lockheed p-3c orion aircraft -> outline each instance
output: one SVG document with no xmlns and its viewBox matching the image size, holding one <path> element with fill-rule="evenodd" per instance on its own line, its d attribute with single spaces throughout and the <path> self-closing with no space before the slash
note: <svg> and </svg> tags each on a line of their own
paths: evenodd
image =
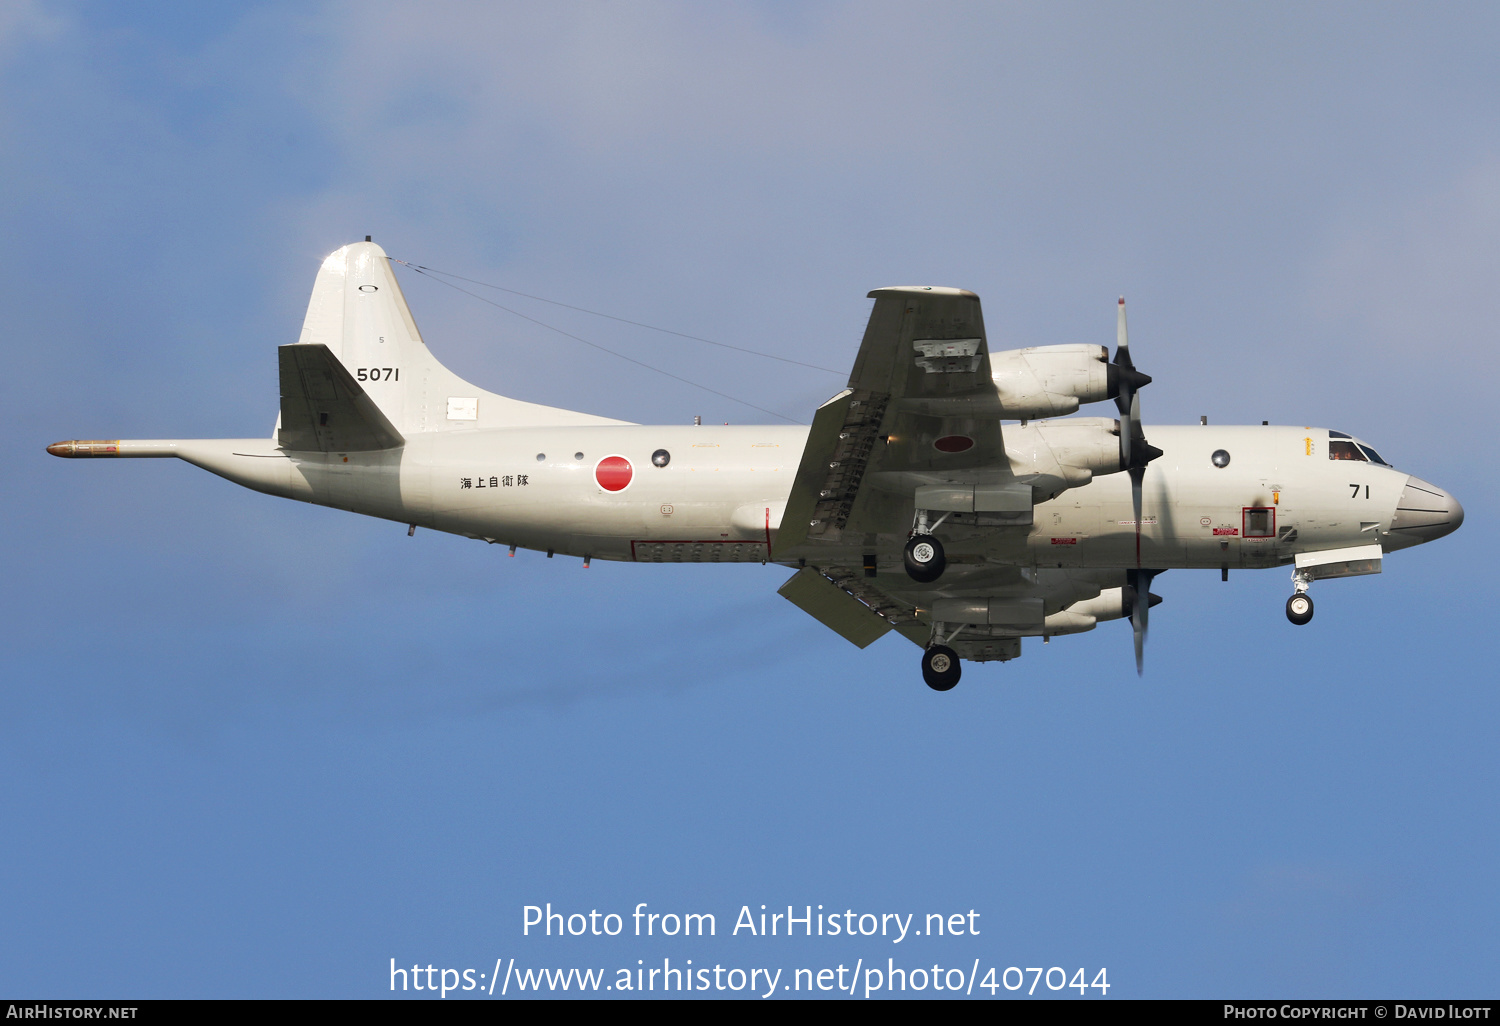
<svg viewBox="0 0 1500 1026">
<path fill-rule="evenodd" d="M 990 352 L 977 295 L 949 287 L 880 288 L 847 387 L 816 410 L 811 427 L 645 426 L 523 402 L 478 389 L 436 361 L 417 329 L 385 252 L 369 240 L 339 248 L 320 267 L 299 341 L 279 348 L 281 414 L 269 439 L 58 441 L 47 450 L 63 457 L 176 457 L 252 489 L 517 548 L 621 561 L 774 563 L 796 569 L 779 593 L 860 648 L 894 630 L 922 648 L 923 679 L 939 692 L 958 684 L 962 661 L 1014 660 L 1024 638 L 1078 634 L 1112 618 L 1131 621 L 1140 671 L 1155 576 L 1165 570 L 1292 567 L 1291 623 L 1313 619 L 1312 581 L 1380 572 L 1384 554 L 1444 536 L 1462 524 L 1463 508 L 1450 493 L 1388 465 L 1372 447 L 1339 431 L 1307 427 L 1142 426 L 1140 392 L 1151 380 L 1131 360 L 1123 298 L 1117 312 L 1117 350 L 1086 343 Z M 1073 417 L 1080 405 L 1111 400 L 1117 416 Z"/>
</svg>

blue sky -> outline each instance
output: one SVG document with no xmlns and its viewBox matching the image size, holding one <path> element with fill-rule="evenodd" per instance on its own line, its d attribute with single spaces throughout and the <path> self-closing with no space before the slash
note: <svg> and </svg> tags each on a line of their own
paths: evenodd
<svg viewBox="0 0 1500 1026">
<path fill-rule="evenodd" d="M 0 7 L 0 231 L 8 242 L 0 549 L 0 990 L 15 997 L 382 996 L 390 961 L 488 970 L 500 956 L 535 966 L 623 966 L 662 958 L 798 968 L 891 957 L 958 965 L 1108 967 L 1112 996 L 1480 996 L 1494 993 L 1497 822 L 1493 527 L 1494 284 L 1500 274 L 1500 108 L 1493 5 L 788 5 L 204 5 L 9 2 Z M 42 450 L 61 437 L 260 437 L 276 419 L 275 346 L 294 339 L 320 258 L 369 233 L 394 256 L 621 316 L 840 369 L 851 364 L 875 286 L 936 282 L 979 292 L 994 346 L 1112 341 L 1114 296 L 1127 294 L 1148 422 L 1306 422 L 1359 433 L 1399 466 L 1457 493 L 1469 515 L 1459 535 L 1392 557 L 1380 577 L 1320 583 L 1313 626 L 1285 623 L 1286 572 L 1161 577 L 1145 678 L 1136 679 L 1126 625 L 1027 649 L 1018 663 L 974 666 L 947 696 L 921 686 L 915 648 L 893 636 L 859 652 L 776 596 L 778 568 L 636 566 L 546 559 L 258 495 L 174 461 L 64 463 Z M 434 353 L 468 379 L 509 396 L 644 422 L 756 421 L 763 415 L 591 351 L 418 277 L 402 283 Z M 558 326 L 799 420 L 843 381 L 541 306 L 524 309 Z M 980 937 L 785 942 L 722 936 L 743 904 L 886 912 L 980 911 Z M 523 905 L 714 912 L 722 935 L 707 941 L 521 937 Z"/>
</svg>

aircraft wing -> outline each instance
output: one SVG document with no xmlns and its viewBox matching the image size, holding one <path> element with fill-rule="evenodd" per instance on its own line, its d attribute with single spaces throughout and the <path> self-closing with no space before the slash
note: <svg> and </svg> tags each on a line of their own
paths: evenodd
<svg viewBox="0 0 1500 1026">
<path fill-rule="evenodd" d="M 915 504 L 930 510 L 1011 514 L 1019 524 L 1031 511 L 1030 488 L 1015 481 L 1005 455 L 1000 426 L 1001 404 L 993 381 L 979 298 L 966 290 L 932 287 L 896 287 L 870 292 L 875 304 L 846 390 L 817 410 L 777 539 L 775 558 L 812 557 L 828 545 L 846 544 L 846 534 L 906 533 Z"/>
</svg>

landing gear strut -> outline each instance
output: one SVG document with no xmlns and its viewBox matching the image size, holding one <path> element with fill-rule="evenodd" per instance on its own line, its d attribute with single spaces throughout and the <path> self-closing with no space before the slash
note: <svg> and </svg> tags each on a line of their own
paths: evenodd
<svg viewBox="0 0 1500 1026">
<path fill-rule="evenodd" d="M 1286 615 L 1290 622 L 1296 625 L 1304 625 L 1310 622 L 1314 614 L 1314 604 L 1307 591 L 1311 580 L 1304 572 L 1298 571 L 1293 574 L 1295 592 L 1288 600 L 1286 606 Z"/>
<path fill-rule="evenodd" d="M 951 690 L 959 681 L 961 674 L 961 666 L 959 657 L 951 648 L 936 643 L 925 650 L 922 659 L 922 669 L 924 680 L 931 689 L 941 692 Z"/>
</svg>

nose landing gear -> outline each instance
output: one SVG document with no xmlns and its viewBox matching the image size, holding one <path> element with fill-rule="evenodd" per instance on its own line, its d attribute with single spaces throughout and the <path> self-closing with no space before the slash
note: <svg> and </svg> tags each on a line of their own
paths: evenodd
<svg viewBox="0 0 1500 1026">
<path fill-rule="evenodd" d="M 1310 622 L 1314 614 L 1314 604 L 1307 592 L 1311 578 L 1304 572 L 1298 571 L 1293 574 L 1295 592 L 1286 602 L 1286 614 L 1289 621 L 1295 625 L 1305 625 Z"/>
</svg>

